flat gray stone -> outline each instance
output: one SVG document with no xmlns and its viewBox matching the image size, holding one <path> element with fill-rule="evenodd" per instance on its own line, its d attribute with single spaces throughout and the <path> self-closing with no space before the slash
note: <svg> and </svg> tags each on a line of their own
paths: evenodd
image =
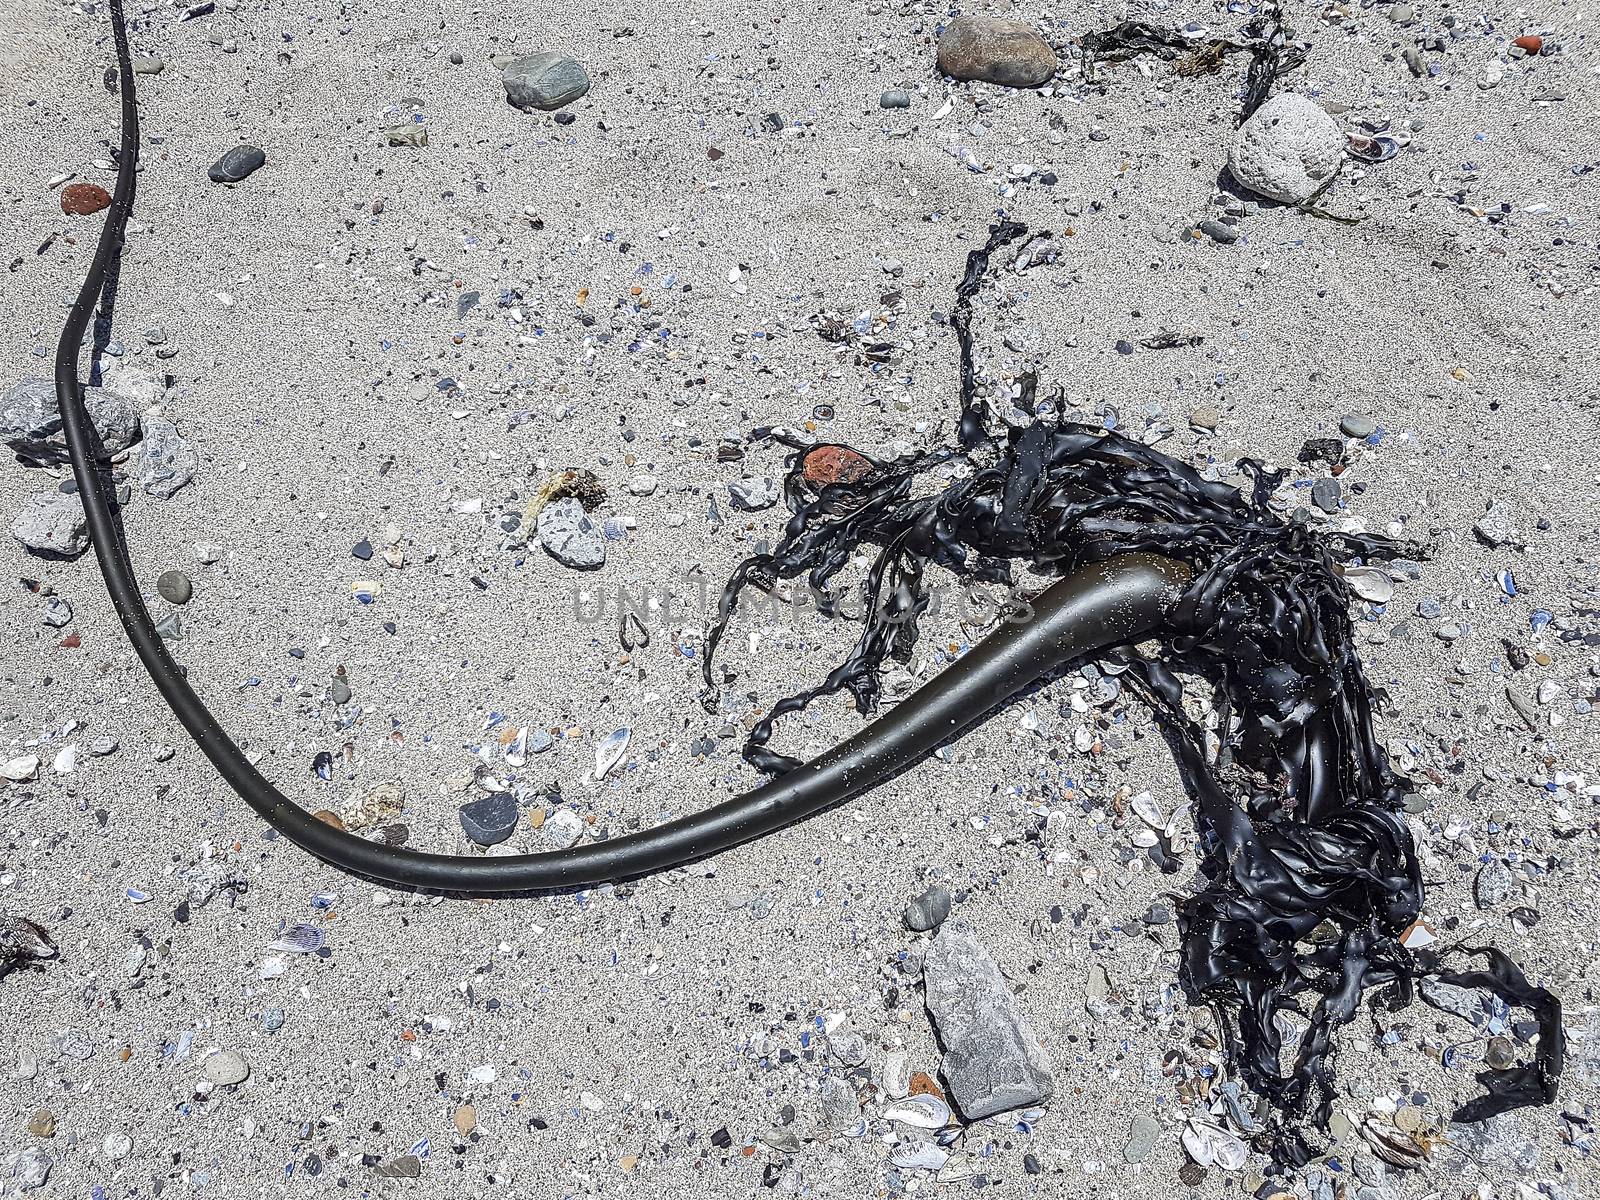
<svg viewBox="0 0 1600 1200">
<path fill-rule="evenodd" d="M 925 1002 L 945 1052 L 943 1071 L 954 1104 L 969 1121 L 1011 1110 L 1046 1103 L 1053 1095 L 1053 1064 L 1026 1020 L 997 965 L 962 920 L 946 922 L 924 958 Z"/>
<path fill-rule="evenodd" d="M 168 498 L 192 479 L 198 466 L 198 457 L 193 447 L 178 431 L 174 424 L 162 417 L 146 416 L 141 419 L 143 439 L 137 462 L 138 482 L 146 493 L 161 498 Z"/>
<path fill-rule="evenodd" d="M 506 841 L 516 829 L 520 813 L 515 795 L 510 792 L 498 792 L 460 806 L 459 814 L 460 822 L 469 839 L 479 846 L 494 846 Z"/>
<path fill-rule="evenodd" d="M 781 488 L 774 479 L 763 477 L 747 477 L 728 485 L 731 506 L 736 509 L 747 511 L 757 511 L 772 507 L 781 496 Z"/>
<path fill-rule="evenodd" d="M 1342 416 L 1340 426 L 1341 430 L 1346 436 L 1364 439 L 1376 432 L 1377 426 L 1373 420 L 1360 414 L 1351 413 Z"/>
<path fill-rule="evenodd" d="M 84 509 L 79 496 L 53 490 L 31 494 L 26 498 L 21 511 L 10 527 L 11 535 L 29 550 L 38 553 L 75 557 L 83 553 L 90 544 Z"/>
<path fill-rule="evenodd" d="M 519 108 L 551 111 L 572 103 L 586 94 L 590 87 L 590 80 L 584 69 L 574 58 L 555 52 L 545 51 L 519 58 L 508 64 L 503 70 L 503 82 L 509 103 Z"/>
<path fill-rule="evenodd" d="M 242 181 L 266 163 L 265 151 L 258 147 L 246 143 L 227 150 L 208 170 L 208 176 L 213 182 L 230 184 Z"/>
<path fill-rule="evenodd" d="M 597 569 L 604 564 L 606 555 L 603 531 L 588 516 L 577 499 L 564 497 L 549 502 L 539 513 L 537 524 L 539 540 L 548 553 L 568 567 L 585 570 Z"/>
<path fill-rule="evenodd" d="M 1125 1161 L 1132 1165 L 1141 1162 L 1149 1155 L 1160 1132 L 1160 1125 L 1154 1118 L 1140 1113 L 1131 1120 L 1128 1140 L 1124 1146 L 1123 1153 Z"/>
</svg>

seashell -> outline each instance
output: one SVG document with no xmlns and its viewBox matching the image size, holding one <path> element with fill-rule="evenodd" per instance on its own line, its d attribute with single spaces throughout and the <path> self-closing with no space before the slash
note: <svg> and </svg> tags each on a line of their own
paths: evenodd
<svg viewBox="0 0 1600 1200">
<path fill-rule="evenodd" d="M 1396 585 L 1391 575 L 1383 569 L 1370 567 L 1352 567 L 1344 569 L 1343 576 L 1346 583 L 1357 596 L 1372 603 L 1385 604 L 1393 598 L 1396 590 Z"/>
<path fill-rule="evenodd" d="M 1133 796 L 1128 805 L 1152 830 L 1162 831 L 1167 823 L 1167 818 L 1152 795 L 1147 791 Z"/>
<path fill-rule="evenodd" d="M 314 953 L 323 947 L 325 940 L 322 930 L 315 926 L 303 923 L 299 923 L 279 935 L 267 948 L 268 950 L 296 954 L 307 954 Z"/>
<path fill-rule="evenodd" d="M 911 1145 L 902 1146 L 893 1153 L 890 1160 L 895 1167 L 907 1169 L 916 1169 L 936 1171 L 943 1167 L 950 1157 L 947 1151 L 930 1142 L 924 1142 Z"/>
<path fill-rule="evenodd" d="M 1242 1169 L 1248 1160 L 1248 1149 L 1242 1140 L 1217 1125 L 1191 1117 L 1180 1135 L 1184 1149 L 1199 1166 L 1217 1166 L 1224 1170 L 1233 1171 Z"/>
<path fill-rule="evenodd" d="M 519 768 L 525 764 L 527 758 L 528 728 L 524 726 L 519 729 L 516 735 L 506 747 L 504 754 L 504 758 L 507 764 L 515 768 Z"/>
<path fill-rule="evenodd" d="M 1385 136 L 1368 137 L 1363 135 L 1351 134 L 1347 136 L 1347 150 L 1351 157 L 1370 163 L 1379 163 L 1389 161 L 1399 153 L 1400 145 L 1395 139 Z"/>
<path fill-rule="evenodd" d="M 882 1114 L 886 1119 L 921 1129 L 930 1130 L 940 1129 L 949 1124 L 951 1119 L 951 1110 L 945 1102 L 932 1095 L 922 1094 L 908 1097 L 885 1107 Z"/>
<path fill-rule="evenodd" d="M 11 916 L 0 916 L 0 966 L 5 966 L 33 959 L 47 959 L 55 956 L 56 950 L 47 933 L 43 928 L 24 918 Z"/>
<path fill-rule="evenodd" d="M 1378 1157 L 1387 1163 L 1403 1169 L 1418 1169 L 1426 1157 L 1418 1146 L 1394 1127 L 1369 1116 L 1361 1127 L 1360 1133 Z"/>
<path fill-rule="evenodd" d="M 631 730 L 627 727 L 621 727 L 609 735 L 597 746 L 595 756 L 596 763 L 593 776 L 594 780 L 602 780 L 622 759 L 626 753 L 631 737 Z"/>
</svg>

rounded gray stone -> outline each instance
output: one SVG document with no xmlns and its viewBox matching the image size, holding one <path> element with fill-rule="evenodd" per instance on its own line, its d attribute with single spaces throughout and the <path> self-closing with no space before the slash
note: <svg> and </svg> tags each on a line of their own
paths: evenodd
<svg viewBox="0 0 1600 1200">
<path fill-rule="evenodd" d="M 951 910 L 952 896 L 948 889 L 940 885 L 933 885 L 907 905 L 903 917 L 906 926 L 913 931 L 922 932 L 937 929 L 948 917 Z"/>
<path fill-rule="evenodd" d="M 1345 149 L 1345 136 L 1331 116 L 1308 97 L 1285 92 L 1266 102 L 1239 128 L 1229 153 L 1229 170 L 1236 181 L 1253 192 L 1284 203 L 1299 204 L 1319 193 L 1337 174 Z"/>
<path fill-rule="evenodd" d="M 241 144 L 226 151 L 208 170 L 208 176 L 215 183 L 237 183 L 248 177 L 265 164 L 266 156 L 262 148 L 247 144 Z"/>
<path fill-rule="evenodd" d="M 228 1050 L 219 1050 L 206 1057 L 201 1066 L 201 1072 L 205 1079 L 218 1086 L 232 1086 L 243 1082 L 250 1075 L 250 1067 L 246 1059 L 236 1051 Z"/>
<path fill-rule="evenodd" d="M 590 87 L 590 80 L 585 70 L 574 58 L 555 52 L 544 51 L 516 59 L 504 68 L 503 81 L 508 101 L 518 108 L 550 111 L 564 107 L 585 95 Z"/>
<path fill-rule="evenodd" d="M 1375 422 L 1369 418 L 1359 414 L 1350 413 L 1342 416 L 1340 426 L 1341 430 L 1346 436 L 1363 439 L 1370 436 L 1375 432 L 1377 427 Z"/>
<path fill-rule="evenodd" d="M 156 586 L 158 594 L 165 600 L 176 605 L 186 604 L 192 596 L 192 584 L 188 576 L 181 571 L 173 569 L 165 571 L 158 577 Z"/>
</svg>

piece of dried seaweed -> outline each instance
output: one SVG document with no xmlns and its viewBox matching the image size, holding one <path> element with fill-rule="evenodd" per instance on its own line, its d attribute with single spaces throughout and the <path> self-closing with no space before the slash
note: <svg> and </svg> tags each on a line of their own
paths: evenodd
<svg viewBox="0 0 1600 1200">
<path fill-rule="evenodd" d="M 1095 63 L 1124 61 L 1147 54 L 1174 63 L 1174 71 L 1181 76 L 1192 77 L 1217 71 L 1228 54 L 1242 50 L 1250 55 L 1238 121 L 1242 123 L 1266 101 L 1277 78 L 1305 62 L 1305 51 L 1290 44 L 1278 4 L 1268 4 L 1244 25 L 1241 38 L 1203 39 L 1142 21 L 1125 21 L 1109 29 L 1086 34 L 1080 42 L 1084 79 L 1093 82 Z"/>
<path fill-rule="evenodd" d="M 1394 774 L 1372 726 L 1376 698 L 1356 655 L 1342 564 L 1418 555 L 1417 549 L 1367 535 L 1319 530 L 1277 514 L 1267 502 L 1285 475 L 1243 459 L 1249 494 L 1203 478 L 1189 466 L 1125 436 L 1046 416 L 1012 427 L 991 419 L 978 384 L 972 345 L 972 306 L 993 256 L 1026 232 L 1010 221 L 995 225 L 985 246 L 970 253 L 951 318 L 958 340 L 960 412 L 955 445 L 892 461 L 861 456 L 871 467 L 834 482 L 805 468 L 811 455 L 862 454 L 848 446 L 795 447 L 784 482 L 790 518 L 778 545 L 741 562 L 730 579 L 702 661 L 709 695 L 714 691 L 712 661 L 743 589 L 804 577 L 824 615 L 839 615 L 842 573 L 866 547 L 877 547 L 862 580 L 861 631 L 852 652 L 816 685 L 776 702 L 755 726 L 744 749 L 749 763 L 780 774 L 799 762 L 768 747 L 776 722 L 827 695 L 847 690 L 863 714 L 876 707 L 884 663 L 909 660 L 929 598 L 927 572 L 936 565 L 966 579 L 1014 584 L 1014 562 L 1052 575 L 1125 552 L 1146 551 L 1181 559 L 1193 569 L 1193 583 L 1169 615 L 1153 657 L 1120 647 L 1123 678 L 1150 705 L 1174 753 L 1195 808 L 1203 859 L 1193 892 L 1181 903 L 1182 983 L 1193 1003 L 1210 1003 L 1222 1018 L 1230 1067 L 1277 1111 L 1256 1143 L 1284 1165 L 1310 1161 L 1306 1121 L 1325 1131 L 1332 1111 L 1335 1031 L 1355 1017 L 1363 999 L 1403 1007 L 1421 976 L 1489 990 L 1535 1014 L 1541 1034 L 1533 1063 L 1481 1076 L 1488 1091 L 1455 1114 L 1469 1121 L 1554 1098 L 1564 1056 L 1559 1001 L 1494 950 L 1458 951 L 1486 956 L 1488 970 L 1447 972 L 1440 958 L 1413 953 L 1400 939 L 1424 906 L 1420 869 L 1402 804 L 1408 785 Z M 1180 675 L 1202 677 L 1216 690 L 1220 753 L 1209 752 L 1205 731 L 1184 712 Z M 1277 1016 L 1291 1011 L 1309 1021 L 1285 1073 Z M 1006 405 L 1035 415 L 1036 378 L 1024 376 Z M 1310 937 L 1328 921 L 1338 935 Z"/>
</svg>

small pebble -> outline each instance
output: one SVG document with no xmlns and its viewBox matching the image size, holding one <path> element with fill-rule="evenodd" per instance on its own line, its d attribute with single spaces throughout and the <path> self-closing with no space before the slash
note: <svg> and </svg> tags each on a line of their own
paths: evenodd
<svg viewBox="0 0 1600 1200">
<path fill-rule="evenodd" d="M 183 571 L 172 569 L 164 572 L 157 578 L 157 593 L 165 600 L 175 605 L 185 605 L 192 597 L 193 589 L 191 580 Z"/>
<path fill-rule="evenodd" d="M 59 203 L 62 212 L 67 215 L 86 216 L 101 211 L 110 205 L 112 197 L 106 189 L 96 184 L 81 182 L 66 186 L 60 194 Z"/>
<path fill-rule="evenodd" d="M 267 156 L 261 148 L 247 144 L 241 144 L 226 151 L 208 170 L 208 176 L 213 182 L 230 184 L 242 181 L 265 164 Z"/>
</svg>

